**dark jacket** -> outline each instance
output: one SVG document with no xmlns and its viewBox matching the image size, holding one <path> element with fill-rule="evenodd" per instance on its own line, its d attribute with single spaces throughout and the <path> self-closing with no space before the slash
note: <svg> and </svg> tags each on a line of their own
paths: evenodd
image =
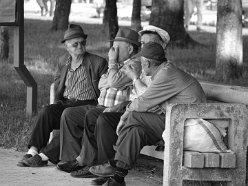
<svg viewBox="0 0 248 186">
<path fill-rule="evenodd" d="M 106 59 L 103 58 L 94 54 L 93 54 L 86 52 L 85 54 L 83 63 L 85 64 L 88 79 L 90 80 L 90 85 L 95 95 L 94 96 L 96 101 L 100 94 L 100 92 L 98 88 L 98 84 L 102 74 L 106 73 L 108 68 L 108 64 L 106 60 Z M 55 102 L 59 101 L 64 99 L 63 95 L 65 88 L 65 82 L 68 69 L 68 65 L 66 65 L 69 55 L 70 54 L 65 54 L 59 58 L 56 72 L 55 77 Z"/>
</svg>

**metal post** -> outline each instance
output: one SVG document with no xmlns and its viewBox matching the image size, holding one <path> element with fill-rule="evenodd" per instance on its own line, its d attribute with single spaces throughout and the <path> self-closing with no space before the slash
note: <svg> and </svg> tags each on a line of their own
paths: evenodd
<svg viewBox="0 0 248 186">
<path fill-rule="evenodd" d="M 17 17 L 19 25 L 14 27 L 14 66 L 16 70 L 21 77 L 27 87 L 27 102 L 26 111 L 27 115 L 31 116 L 32 114 L 37 112 L 37 84 L 30 73 L 29 72 L 24 64 L 24 4 L 23 0 L 17 0 L 17 5 L 18 11 L 17 9 L 18 14 Z"/>
</svg>

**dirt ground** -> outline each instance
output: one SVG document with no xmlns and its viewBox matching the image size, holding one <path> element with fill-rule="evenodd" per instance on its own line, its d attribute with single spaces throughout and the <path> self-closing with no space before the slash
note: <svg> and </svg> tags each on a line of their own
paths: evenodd
<svg viewBox="0 0 248 186">
<path fill-rule="evenodd" d="M 19 152 L 12 149 L 6 149 L 0 148 L 0 160 L 1 164 L 0 169 L 0 186 L 29 186 L 33 185 L 40 186 L 44 185 L 49 186 L 75 186 L 80 185 L 87 186 L 91 186 L 92 178 L 73 178 L 69 174 L 58 170 L 54 164 L 50 164 L 46 167 L 39 168 L 19 167 L 16 165 L 18 161 L 24 154 L 23 152 Z M 130 171 L 126 179 L 126 186 L 157 186 L 162 185 L 162 167 L 163 165 L 161 161 L 142 156 L 138 161 L 137 165 L 134 169 Z"/>
</svg>

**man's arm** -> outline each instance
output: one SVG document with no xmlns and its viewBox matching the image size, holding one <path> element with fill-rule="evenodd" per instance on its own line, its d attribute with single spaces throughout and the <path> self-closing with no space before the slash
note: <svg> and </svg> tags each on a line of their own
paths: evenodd
<svg viewBox="0 0 248 186">
<path fill-rule="evenodd" d="M 108 54 L 109 58 L 109 65 L 108 76 L 107 81 L 108 79 L 108 85 L 113 88 L 119 88 L 124 86 L 130 82 L 131 82 L 131 80 L 130 78 L 126 76 L 125 71 L 123 68 L 119 68 L 119 64 L 117 58 L 118 60 L 118 47 L 114 48 L 115 47 L 111 47 Z"/>
<path fill-rule="evenodd" d="M 68 59 L 68 55 L 62 55 L 64 56 L 59 56 L 61 57 L 57 58 L 57 63 L 55 72 L 54 77 L 54 82 L 56 86 L 58 83 L 59 83 L 61 75 L 61 72 L 66 63 L 67 59 Z"/>
<path fill-rule="evenodd" d="M 133 83 L 133 90 L 137 97 L 138 96 L 142 95 L 145 92 L 147 88 L 151 83 L 151 81 L 150 77 L 146 76 L 144 75 L 146 74 L 139 72 L 142 71 L 138 68 L 133 68 L 133 67 L 132 63 L 131 65 L 126 65 L 126 75 L 132 79 Z"/>
<path fill-rule="evenodd" d="M 100 64 L 99 71 L 99 75 L 100 77 L 107 72 L 108 68 L 108 64 L 107 60 L 103 58 Z"/>
<path fill-rule="evenodd" d="M 127 106 L 127 110 L 130 111 L 146 112 L 148 110 L 158 105 L 174 96 L 178 93 L 178 87 L 174 86 L 176 85 L 175 81 L 177 80 L 173 77 L 168 77 L 168 76 L 165 70 L 160 70 L 151 84 L 143 94 L 137 98 L 138 99 L 133 100 L 131 104 Z"/>
</svg>

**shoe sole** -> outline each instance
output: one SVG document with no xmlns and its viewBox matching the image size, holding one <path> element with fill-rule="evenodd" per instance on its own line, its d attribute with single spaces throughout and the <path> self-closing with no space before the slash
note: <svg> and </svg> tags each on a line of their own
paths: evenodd
<svg viewBox="0 0 248 186">
<path fill-rule="evenodd" d="M 78 167 L 73 169 L 69 171 L 65 170 L 62 168 L 57 164 L 56 166 L 58 170 L 69 173 L 75 171 L 79 170 L 83 168 L 83 165 L 82 167 Z"/>
<path fill-rule="evenodd" d="M 18 162 L 17 165 L 19 167 L 29 167 L 23 162 Z"/>
<path fill-rule="evenodd" d="M 109 177 L 100 177 L 96 178 L 96 179 L 91 181 L 91 184 L 94 185 L 102 185 L 107 182 L 108 178 Z"/>
<path fill-rule="evenodd" d="M 80 175 L 82 176 L 75 175 L 71 175 L 72 177 L 77 178 L 95 178 L 99 176 L 93 174 L 91 175 Z"/>
<path fill-rule="evenodd" d="M 99 174 L 89 170 L 92 174 L 100 177 L 110 177 L 114 176 L 113 172 L 112 174 L 104 174 L 106 175 Z"/>
<path fill-rule="evenodd" d="M 27 167 L 43 167 L 49 165 L 47 163 L 43 165 L 31 165 L 26 161 L 24 159 L 23 164 Z"/>
</svg>

